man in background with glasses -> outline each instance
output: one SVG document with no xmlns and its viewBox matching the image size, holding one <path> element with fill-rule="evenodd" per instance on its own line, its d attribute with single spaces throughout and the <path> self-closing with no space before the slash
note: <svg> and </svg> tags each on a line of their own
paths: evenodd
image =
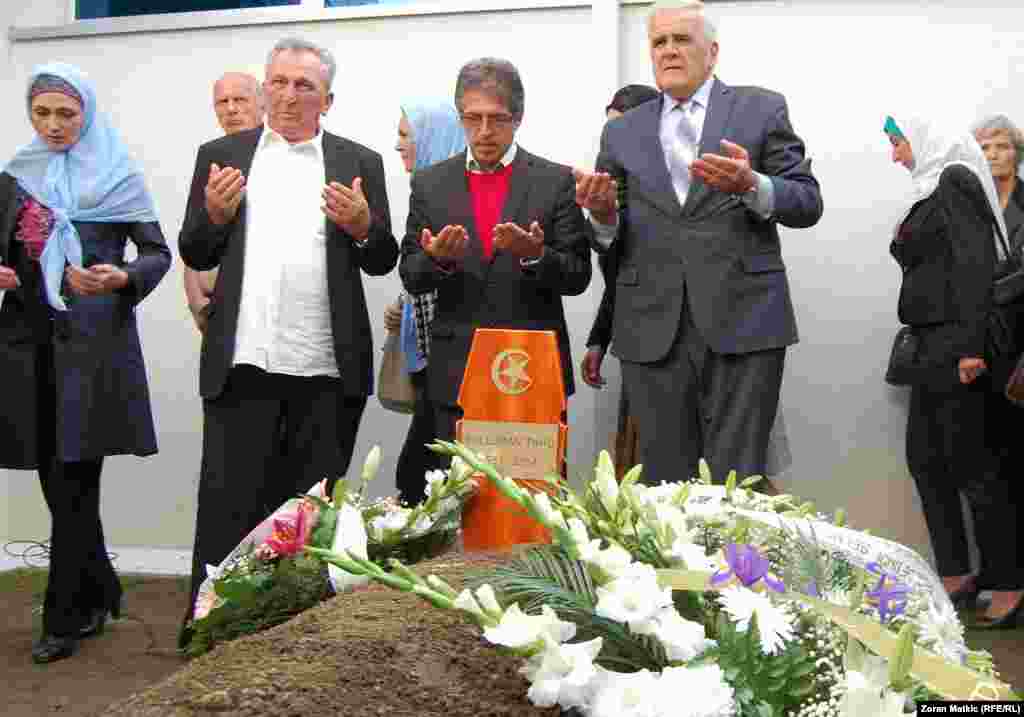
<svg viewBox="0 0 1024 717">
<path fill-rule="evenodd" d="M 571 169 L 531 154 L 516 144 L 515 136 L 524 116 L 524 89 L 517 70 L 509 61 L 485 57 L 465 64 L 458 76 L 454 100 L 466 132 L 468 151 L 413 174 L 407 231 L 402 244 L 400 272 L 405 288 L 412 294 L 438 290 L 428 374 L 428 393 L 435 404 L 436 436 L 451 441 L 462 410 L 456 404 L 475 328 L 553 330 L 557 335 L 566 394 L 573 394 L 573 367 L 561 297 L 583 293 L 592 277 L 586 221 L 575 201 L 575 187 Z"/>
</svg>

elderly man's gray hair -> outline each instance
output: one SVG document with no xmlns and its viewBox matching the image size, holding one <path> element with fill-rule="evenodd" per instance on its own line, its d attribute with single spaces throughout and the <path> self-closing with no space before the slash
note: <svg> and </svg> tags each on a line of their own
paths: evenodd
<svg viewBox="0 0 1024 717">
<path fill-rule="evenodd" d="M 1024 134 L 1006 115 L 998 114 L 984 119 L 975 125 L 972 131 L 975 136 L 992 134 L 1004 131 L 1008 136 L 1015 150 L 1018 165 L 1024 162 Z"/>
<path fill-rule="evenodd" d="M 700 0 L 657 0 L 649 10 L 647 21 L 648 28 L 650 28 L 654 15 L 659 12 L 670 11 L 694 11 L 702 17 L 705 37 L 708 43 L 717 41 L 718 34 L 716 21 L 708 11 L 705 3 Z"/>
<path fill-rule="evenodd" d="M 455 92 L 455 104 L 461 113 L 463 97 L 467 91 L 482 90 L 498 97 L 504 104 L 517 123 L 521 122 L 524 112 L 525 99 L 523 85 L 517 69 L 511 62 L 503 59 L 484 57 L 467 62 L 459 71 Z"/>
<path fill-rule="evenodd" d="M 268 55 L 266 64 L 268 69 L 278 53 L 287 51 L 300 52 L 308 52 L 316 55 L 320 60 L 322 67 L 322 71 L 326 76 L 327 91 L 331 90 L 337 69 L 336 61 L 330 51 L 311 42 L 297 37 L 289 37 L 278 41 Z"/>
</svg>

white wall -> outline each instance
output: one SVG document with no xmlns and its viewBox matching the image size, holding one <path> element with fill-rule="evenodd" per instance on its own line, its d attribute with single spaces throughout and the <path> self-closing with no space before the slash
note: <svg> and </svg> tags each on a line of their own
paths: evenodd
<svg viewBox="0 0 1024 717">
<path fill-rule="evenodd" d="M 780 3 L 716 2 L 721 21 L 721 77 L 729 84 L 763 84 L 787 94 L 795 128 L 805 139 L 823 187 L 826 215 L 814 229 L 784 232 L 784 248 L 803 342 L 790 351 L 782 397 L 795 461 L 784 485 L 829 509 L 845 504 L 855 523 L 926 550 L 927 538 L 903 457 L 904 394 L 886 387 L 881 378 L 894 329 L 898 270 L 887 254 L 890 230 L 908 195 L 908 177 L 889 163 L 880 120 L 893 107 L 940 99 L 968 117 L 1001 110 L 1024 123 L 1024 100 L 1010 88 L 1024 73 L 1024 16 L 1008 1 L 980 11 L 974 3 L 846 2 L 796 0 Z M 457 68 L 469 57 L 487 54 L 507 57 L 519 67 L 526 87 L 526 117 L 518 138 L 527 149 L 568 164 L 592 165 L 609 86 L 652 81 L 645 43 L 644 5 L 621 9 L 619 78 L 591 77 L 587 57 L 606 48 L 587 8 L 372 19 L 6 43 L 10 69 L 0 77 L 0 88 L 11 101 L 21 97 L 27 73 L 35 63 L 55 58 L 79 64 L 96 80 L 102 108 L 111 113 L 146 171 L 168 240 L 175 245 L 197 145 L 218 133 L 210 105 L 210 84 L 225 68 L 259 69 L 266 50 L 283 34 L 300 34 L 334 49 L 340 62 L 336 102 L 326 126 L 384 153 L 395 232 L 401 234 L 407 207 L 407 180 L 392 149 L 399 103 L 408 96 L 451 93 Z M 161 453 L 151 459 L 111 458 L 104 475 L 104 511 L 110 544 L 188 547 L 191 540 L 202 421 L 196 390 L 198 339 L 183 303 L 179 262 L 141 310 L 143 343 L 151 381 Z M 618 369 L 608 361 L 609 389 L 599 394 L 583 385 L 570 404 L 573 470 L 584 473 L 614 427 Z M 48 519 L 33 473 L 0 471 L 8 519 L 0 528 L 0 539 L 46 537 Z M 361 427 L 354 463 L 375 443 L 383 443 L 388 461 L 377 492 L 392 491 L 391 474 L 408 419 L 382 410 L 372 399 Z M 603 285 L 598 272 L 589 292 L 566 302 L 575 359 L 579 359 Z M 0 6 L 0 27 L 62 22 L 63 0 L 36 0 L 29 11 Z M 396 274 L 365 280 L 379 346 L 383 335 L 379 317 L 400 286 Z M 0 158 L 30 137 L 25 116 L 16 111 L 0 116 Z"/>
</svg>

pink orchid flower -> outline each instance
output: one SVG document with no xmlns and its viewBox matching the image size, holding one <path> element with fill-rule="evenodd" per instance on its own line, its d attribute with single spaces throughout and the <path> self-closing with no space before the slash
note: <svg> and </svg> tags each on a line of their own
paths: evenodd
<svg viewBox="0 0 1024 717">
<path fill-rule="evenodd" d="M 289 556 L 297 554 L 302 551 L 308 540 L 314 526 L 316 507 L 307 501 L 303 501 L 294 513 L 288 514 L 273 518 L 273 533 L 264 543 L 280 556 Z"/>
</svg>

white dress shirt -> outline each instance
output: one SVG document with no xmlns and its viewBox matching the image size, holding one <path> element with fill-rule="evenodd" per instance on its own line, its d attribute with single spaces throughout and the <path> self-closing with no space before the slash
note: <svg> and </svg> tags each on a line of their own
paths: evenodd
<svg viewBox="0 0 1024 717">
<path fill-rule="evenodd" d="M 322 131 L 308 141 L 291 144 L 267 126 L 260 139 L 246 184 L 246 230 L 242 290 L 233 364 L 251 364 L 268 372 L 298 376 L 339 375 L 335 356 L 327 280 L 326 251 L 326 220 L 321 208 L 323 188 L 326 182 Z"/>
<path fill-rule="evenodd" d="M 685 205 L 690 182 L 679 174 L 670 158 L 673 153 L 682 159 L 681 163 L 688 167 L 698 155 L 704 124 L 711 99 L 711 91 L 716 79 L 712 74 L 687 100 L 677 101 L 663 94 L 659 136 L 669 174 L 680 206 Z M 754 171 L 755 184 L 754 189 L 740 196 L 748 208 L 764 219 L 769 219 L 774 211 L 774 188 L 769 177 Z M 595 238 L 602 246 L 609 247 L 614 239 L 617 226 L 617 216 L 615 224 L 605 225 L 591 218 L 591 222 L 595 230 Z M 689 145 L 680 139 L 679 124 L 684 118 L 684 113 L 692 126 L 696 144 Z M 721 148 L 707 148 L 711 153 L 721 153 Z"/>
<path fill-rule="evenodd" d="M 466 153 L 466 168 L 468 172 L 479 174 L 484 174 L 493 173 L 512 164 L 515 158 L 517 151 L 517 144 L 513 141 L 509 147 L 492 170 L 484 170 L 480 164 L 474 157 L 470 147 Z"/>
</svg>

